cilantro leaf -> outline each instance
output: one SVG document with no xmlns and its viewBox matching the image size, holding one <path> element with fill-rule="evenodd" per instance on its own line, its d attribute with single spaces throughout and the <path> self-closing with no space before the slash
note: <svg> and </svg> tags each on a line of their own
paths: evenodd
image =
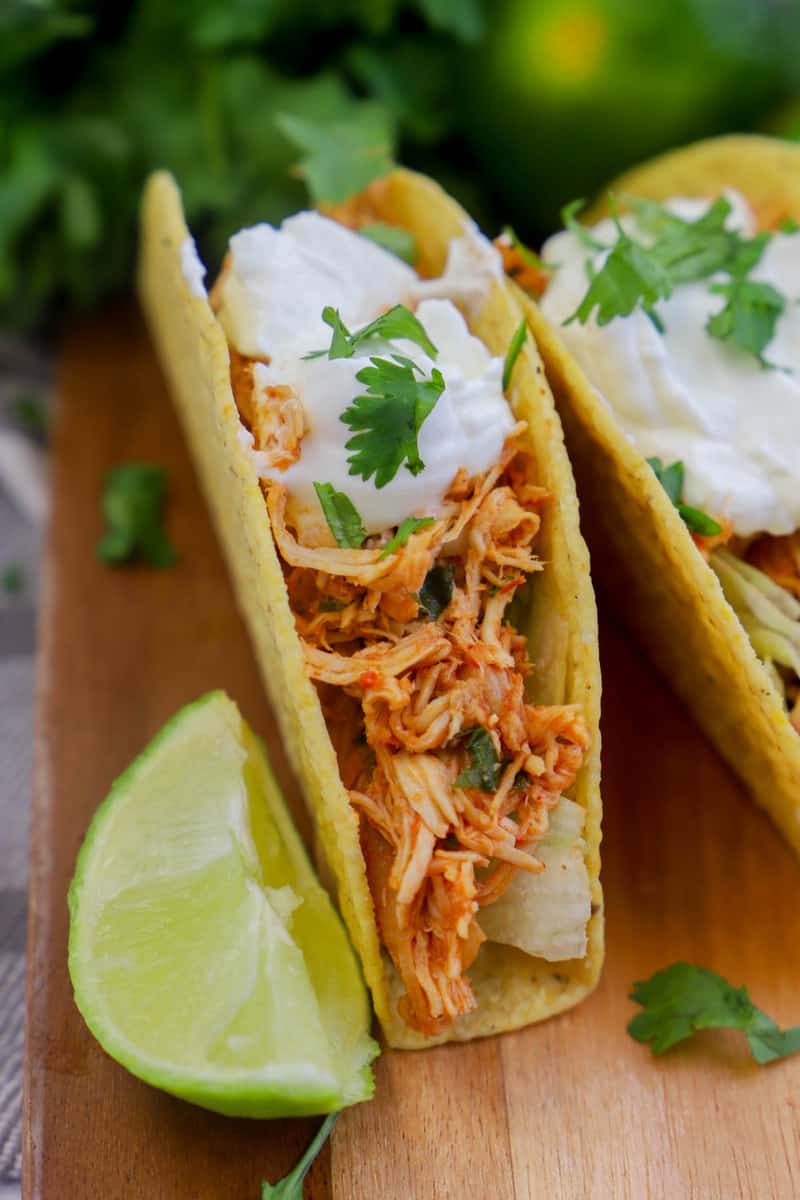
<svg viewBox="0 0 800 1200">
<path fill-rule="evenodd" d="M 316 351 L 304 356 L 306 359 L 327 356 L 331 359 L 351 357 L 368 343 L 376 341 L 387 341 L 400 338 L 411 341 L 420 346 L 434 360 L 438 352 L 418 318 L 405 305 L 397 304 L 358 331 L 351 333 L 344 324 L 338 311 L 330 306 L 323 308 L 322 320 L 334 330 L 329 350 Z"/>
<path fill-rule="evenodd" d="M 646 460 L 666 492 L 672 504 L 677 507 L 681 500 L 684 482 L 684 465 L 682 461 L 676 461 L 668 467 L 665 467 L 660 457 L 653 457 Z"/>
<path fill-rule="evenodd" d="M 44 400 L 41 396 L 25 393 L 16 397 L 11 406 L 11 413 L 18 424 L 28 433 L 35 438 L 42 439 L 46 437 L 48 430 L 48 410 Z"/>
<path fill-rule="evenodd" d="M 356 230 L 359 234 L 395 255 L 412 266 L 416 263 L 419 254 L 416 238 L 411 232 L 400 227 L 381 222 L 375 222 L 363 226 Z"/>
<path fill-rule="evenodd" d="M 785 298 L 769 283 L 752 281 L 745 278 L 737 278 L 728 283 L 711 286 L 711 292 L 724 296 L 726 300 L 724 307 L 707 321 L 707 331 L 714 337 L 732 342 L 753 355 L 765 366 L 769 366 L 762 354 L 774 335 L 777 322 L 785 307 Z"/>
<path fill-rule="evenodd" d="M 654 1054 L 660 1054 L 688 1038 L 697 1030 L 707 1028 L 732 1028 L 744 1031 L 756 1062 L 762 1064 L 800 1051 L 800 1025 L 782 1031 L 774 1021 L 752 1003 L 745 988 L 736 988 L 714 971 L 684 962 L 677 962 L 657 972 L 650 979 L 634 983 L 631 998 L 644 1007 L 628 1024 L 628 1033 L 637 1041 L 650 1044 Z"/>
<path fill-rule="evenodd" d="M 584 324 L 597 309 L 596 321 L 601 326 L 618 316 L 626 316 L 640 306 L 661 332 L 662 327 L 653 307 L 658 299 L 669 297 L 675 286 L 728 274 L 729 281 L 709 284 L 709 291 L 724 296 L 727 304 L 707 322 L 706 329 L 711 336 L 734 343 L 769 367 L 762 354 L 774 335 L 776 324 L 785 307 L 785 299 L 772 285 L 749 280 L 748 275 L 761 258 L 771 235 L 763 232 L 749 239 L 725 226 L 732 207 L 726 197 L 720 197 L 695 221 L 684 220 L 654 201 L 640 198 L 628 198 L 640 228 L 654 240 L 648 246 L 639 242 L 617 225 L 619 237 L 601 267 L 591 274 L 589 290 L 565 325 L 577 319 Z M 579 229 L 569 207 L 565 212 L 565 223 L 576 233 Z"/>
<path fill-rule="evenodd" d="M 335 597 L 331 596 L 323 596 L 319 604 L 319 612 L 338 612 L 343 610 L 346 606 L 346 602 Z"/>
<path fill-rule="evenodd" d="M 561 211 L 561 218 L 564 228 L 572 233 L 586 249 L 594 251 L 601 251 L 608 248 L 591 234 L 588 229 L 577 220 L 577 215 L 585 206 L 585 199 L 576 199 L 564 206 Z"/>
<path fill-rule="evenodd" d="M 739 245 L 743 244 L 739 235 L 725 228 L 725 222 L 731 211 L 731 205 L 725 197 L 719 197 L 701 217 L 694 221 L 689 221 L 670 212 L 655 201 L 632 197 L 630 203 L 641 229 L 655 237 L 654 245 L 644 250 L 652 254 L 667 272 L 673 285 L 700 280 L 726 268 L 735 256 Z"/>
<path fill-rule="evenodd" d="M 659 456 L 645 459 L 666 492 L 671 502 L 691 532 L 701 536 L 713 536 L 722 532 L 722 526 L 715 520 L 703 511 L 686 504 L 681 501 L 684 479 L 684 465 L 682 461 L 676 461 L 667 468 Z"/>
<path fill-rule="evenodd" d="M 722 526 L 710 516 L 703 511 L 680 502 L 676 507 L 683 521 L 691 532 L 700 536 L 707 537 L 719 534 L 722 530 Z"/>
<path fill-rule="evenodd" d="M 0 573 L 0 584 L 4 592 L 10 595 L 18 594 L 22 591 L 25 585 L 25 574 L 21 564 L 15 562 L 6 564 Z"/>
<path fill-rule="evenodd" d="M 366 100 L 355 105 L 349 120 L 314 121 L 289 113 L 280 113 L 275 118 L 278 129 L 304 152 L 297 169 L 307 185 L 313 202 L 341 203 L 393 169 L 394 133 L 391 120 L 383 107 L 375 101 Z"/>
<path fill-rule="evenodd" d="M 593 274 L 588 291 L 576 310 L 563 324 L 568 325 L 576 320 L 584 324 L 597 309 L 596 322 L 601 326 L 620 316 L 629 316 L 639 305 L 655 320 L 653 306 L 658 300 L 670 296 L 672 288 L 669 275 L 656 258 L 627 234 L 620 230 L 620 235 L 600 269 Z"/>
<path fill-rule="evenodd" d="M 448 607 L 452 598 L 454 567 L 451 563 L 435 564 L 428 572 L 417 595 L 418 602 L 430 620 L 436 620 Z"/>
<path fill-rule="evenodd" d="M 327 1116 L 301 1159 L 289 1174 L 275 1184 L 270 1184 L 266 1181 L 262 1182 L 261 1200 L 302 1200 L 304 1179 L 331 1132 L 340 1113 L 336 1112 Z"/>
<path fill-rule="evenodd" d="M 398 549 L 406 545 L 411 534 L 434 524 L 434 517 L 428 517 L 420 518 L 410 517 L 402 521 L 395 534 L 385 546 L 380 556 L 381 561 Z"/>
<path fill-rule="evenodd" d="M 150 464 L 132 463 L 115 468 L 107 474 L 102 501 L 102 507 L 107 529 L 96 548 L 98 558 L 109 565 L 116 565 L 141 557 L 155 568 L 174 566 L 177 556 L 162 524 L 166 490 L 166 473 L 163 468 Z"/>
<path fill-rule="evenodd" d="M 415 476 L 425 468 L 420 456 L 417 439 L 418 432 L 444 390 L 444 379 L 435 367 L 430 379 L 416 377 L 416 367 L 410 360 L 397 357 L 390 359 L 375 357 L 370 360 L 372 365 L 361 369 L 355 376 L 367 389 L 367 393 L 356 397 L 339 418 L 356 434 L 346 442 L 350 474 L 368 480 L 374 475 L 376 488 L 382 488 L 393 479 L 403 464 Z"/>
<path fill-rule="evenodd" d="M 331 483 L 314 482 L 314 487 L 328 525 L 337 544 L 343 548 L 359 548 L 367 536 L 360 514 L 346 494 L 335 489 Z"/>
<path fill-rule="evenodd" d="M 505 358 L 502 379 L 502 388 L 505 393 L 510 384 L 514 367 L 527 336 L 527 327 L 525 317 L 523 316 L 512 337 Z"/>
<path fill-rule="evenodd" d="M 423 15 L 432 28 L 447 33 L 453 33 L 464 42 L 473 43 L 479 40 L 484 32 L 485 22 L 480 0 L 416 0 Z"/>
<path fill-rule="evenodd" d="M 480 726 L 472 731 L 467 746 L 471 766 L 461 771 L 454 781 L 454 786 L 463 789 L 473 789 L 494 793 L 497 789 L 502 771 L 502 763 L 497 754 L 493 740 L 489 732 L 484 727 Z"/>
</svg>

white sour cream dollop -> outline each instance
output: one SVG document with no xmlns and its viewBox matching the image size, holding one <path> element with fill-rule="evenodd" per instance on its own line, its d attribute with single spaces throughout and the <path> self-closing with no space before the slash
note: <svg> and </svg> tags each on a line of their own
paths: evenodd
<svg viewBox="0 0 800 1200">
<path fill-rule="evenodd" d="M 393 528 L 410 515 L 437 515 L 453 477 L 463 467 L 472 475 L 485 471 L 497 460 L 515 420 L 502 391 L 503 358 L 492 356 L 480 340 L 472 335 L 454 299 L 469 308 L 478 307 L 501 272 L 499 255 L 471 224 L 451 244 L 445 272 L 438 279 L 420 280 L 416 272 L 391 253 L 326 217 L 308 212 L 287 219 L 279 229 L 259 224 L 232 237 L 227 268 L 221 280 L 219 317 L 230 343 L 243 354 L 270 361 L 254 368 L 255 387 L 290 385 L 302 404 L 307 425 L 299 460 L 284 471 L 265 469 L 255 460 L 263 478 L 281 479 L 289 491 L 290 513 L 305 540 L 329 544 L 331 539 L 313 483 L 330 483 L 354 503 L 369 535 Z M 408 356 L 429 376 L 434 366 L 441 372 L 446 387 L 418 432 L 418 446 L 424 469 L 414 476 L 404 464 L 384 488 L 349 473 L 347 441 L 354 435 L 340 416 L 366 388 L 355 376 L 377 354 L 385 357 L 393 353 Z M 337 308 L 345 325 L 354 332 L 397 303 L 412 307 L 437 350 L 435 361 L 414 343 L 399 338 L 344 359 L 303 357 L 330 345 L 331 331 L 320 317 L 325 306 Z"/>
<path fill-rule="evenodd" d="M 540 305 L 630 438 L 645 457 L 659 456 L 668 464 L 679 459 L 685 463 L 684 501 L 715 516 L 728 518 L 737 534 L 748 536 L 761 531 L 785 535 L 800 526 L 800 235 L 778 233 L 772 237 L 750 278 L 772 284 L 787 301 L 765 355 L 767 361 L 787 370 L 765 369 L 751 354 L 707 334 L 706 321 L 724 306 L 724 298 L 709 291 L 709 280 L 681 285 L 655 307 L 665 326 L 662 335 L 641 310 L 600 327 L 593 318 L 586 323 L 561 324 L 574 312 L 588 289 L 587 258 L 597 270 L 603 263 L 606 253 L 589 251 L 573 233 L 565 232 L 552 237 L 542 250 L 545 261 L 556 269 Z M 733 207 L 727 224 L 751 236 L 755 231 L 755 219 L 745 199 L 737 193 L 725 192 Z M 694 221 L 708 209 L 709 201 L 677 197 L 665 204 L 670 211 Z M 595 226 L 592 234 L 609 246 L 617 239 L 614 224 L 608 219 Z M 622 225 L 636 232 L 635 219 L 626 215 Z"/>
</svg>

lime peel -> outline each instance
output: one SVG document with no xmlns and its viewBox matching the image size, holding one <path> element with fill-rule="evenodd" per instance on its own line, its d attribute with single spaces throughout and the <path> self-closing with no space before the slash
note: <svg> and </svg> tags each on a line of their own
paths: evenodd
<svg viewBox="0 0 800 1200">
<path fill-rule="evenodd" d="M 109 1054 L 142 1080 L 200 1105 L 229 1115 L 264 1117 L 326 1113 L 371 1097 L 374 1085 L 369 1064 L 378 1050 L 369 1035 L 369 1004 L 357 962 L 332 903 L 318 882 L 273 777 L 264 748 L 224 692 L 212 692 L 178 712 L 116 782 L 95 815 L 80 852 L 70 892 L 69 966 L 77 1004 L 91 1030 Z"/>
</svg>

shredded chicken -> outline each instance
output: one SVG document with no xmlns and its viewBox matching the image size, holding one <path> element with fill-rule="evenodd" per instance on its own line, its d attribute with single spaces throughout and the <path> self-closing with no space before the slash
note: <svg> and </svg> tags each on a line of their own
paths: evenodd
<svg viewBox="0 0 800 1200">
<path fill-rule="evenodd" d="M 241 416 L 252 433 L 256 444 L 265 457 L 263 461 L 265 466 L 284 470 L 299 459 L 300 445 L 305 432 L 305 416 L 301 402 L 290 387 L 281 385 L 277 386 L 259 387 L 254 375 L 254 367 L 259 360 L 248 359 L 230 347 L 231 378 Z"/>
<path fill-rule="evenodd" d="M 522 251 L 505 235 L 495 239 L 494 244 L 501 254 L 504 272 L 511 278 L 525 291 L 538 299 L 544 294 L 551 277 L 551 272 L 534 262 L 527 261 Z"/>
<path fill-rule="evenodd" d="M 369 539 L 361 549 L 306 545 L 299 540 L 287 509 L 287 490 L 279 483 L 264 484 L 267 506 L 310 676 L 315 681 L 351 802 L 361 815 L 362 845 L 381 938 L 406 987 L 399 1008 L 408 1024 L 430 1036 L 476 1006 L 467 973 L 484 939 L 478 919 L 480 907 L 500 897 L 518 870 L 535 873 L 543 869 L 535 854 L 536 843 L 547 831 L 550 812 L 575 779 L 590 741 L 583 718 L 577 706 L 538 707 L 525 700 L 524 679 L 532 670 L 524 639 L 507 620 L 507 608 L 530 574 L 542 568 L 532 548 L 548 493 L 534 482 L 531 458 L 521 442 L 522 422 L 512 432 L 496 465 L 478 478 L 457 472 L 436 522 L 414 533 L 403 546 L 383 558 L 387 535 Z M 232 377 L 239 407 L 260 449 L 289 448 L 302 433 L 280 388 L 266 396 L 263 417 L 256 410 L 248 364 L 232 354 Z M 444 567 L 453 587 L 442 611 L 432 618 L 418 599 L 433 567 Z M 489 741 L 496 774 L 488 791 L 484 776 L 459 778 L 473 766 L 469 739 L 478 728 Z"/>
</svg>

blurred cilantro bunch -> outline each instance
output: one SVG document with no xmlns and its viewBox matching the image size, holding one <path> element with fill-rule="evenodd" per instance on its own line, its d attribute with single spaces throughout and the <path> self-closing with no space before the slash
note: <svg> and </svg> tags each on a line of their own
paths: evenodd
<svg viewBox="0 0 800 1200">
<path fill-rule="evenodd" d="M 289 169 L 300 157 L 312 195 L 335 200 L 393 156 L 400 140 L 404 155 L 424 165 L 451 129 L 453 64 L 460 47 L 483 36 L 481 0 L 136 0 L 112 5 L 66 0 L 4 0 L 0 7 L 0 325 L 29 325 L 68 308 L 90 305 L 128 281 L 135 247 L 136 215 L 142 181 L 149 170 L 165 165 L 179 177 L 189 219 L 210 262 L 219 263 L 230 232 L 256 220 L 276 221 L 305 202 L 305 186 Z M 465 182 L 439 169 L 436 173 L 463 195 Z"/>
</svg>

